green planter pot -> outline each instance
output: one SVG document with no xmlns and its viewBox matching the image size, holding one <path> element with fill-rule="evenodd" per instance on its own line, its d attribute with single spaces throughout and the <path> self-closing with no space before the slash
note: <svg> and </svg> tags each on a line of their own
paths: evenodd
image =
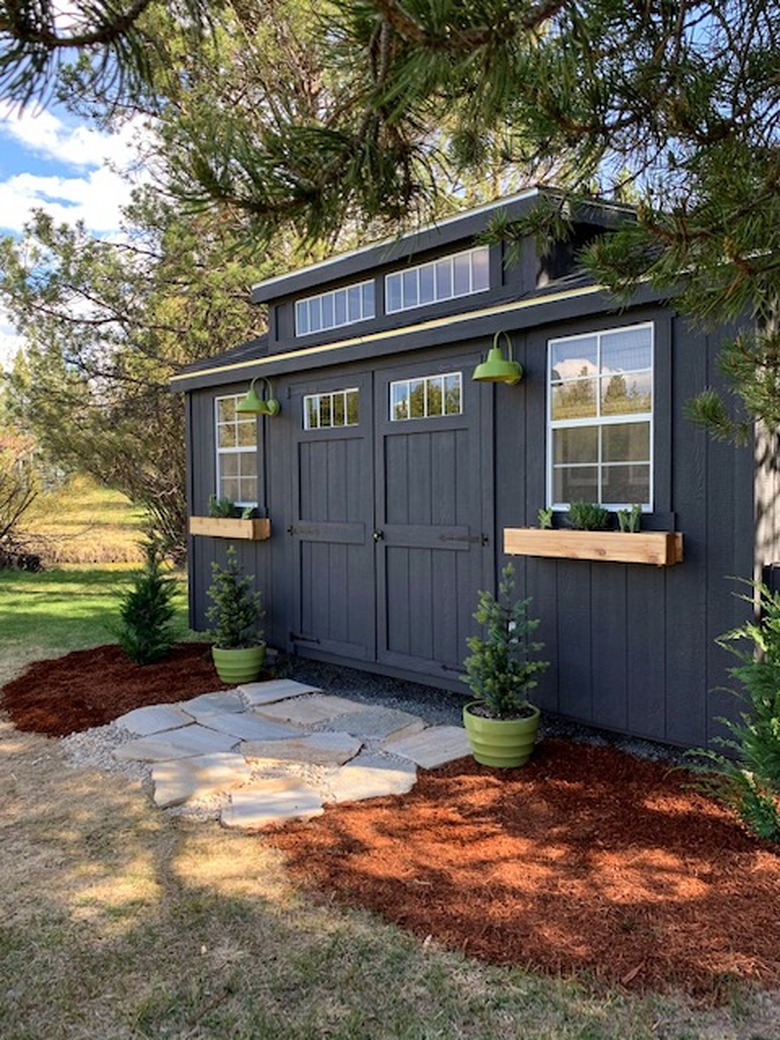
<svg viewBox="0 0 780 1040">
<path fill-rule="evenodd" d="M 224 682 L 230 684 L 238 684 L 255 680 L 261 672 L 264 664 L 266 648 L 264 644 L 250 648 L 232 649 L 212 648 L 213 659 L 218 676 Z"/>
<path fill-rule="evenodd" d="M 472 714 L 469 709 L 478 702 L 471 702 L 463 708 L 463 721 L 471 747 L 473 756 L 478 763 L 489 766 L 503 768 L 517 767 L 526 763 L 531 756 L 536 739 L 540 720 L 540 709 L 532 706 L 533 715 L 519 719 L 494 719 Z"/>
</svg>

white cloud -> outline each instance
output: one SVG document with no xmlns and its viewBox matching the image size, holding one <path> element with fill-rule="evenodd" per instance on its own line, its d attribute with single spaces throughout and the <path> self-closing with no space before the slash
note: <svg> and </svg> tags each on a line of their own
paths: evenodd
<svg viewBox="0 0 780 1040">
<path fill-rule="evenodd" d="M 122 207 L 129 202 L 133 185 L 112 169 L 134 168 L 134 183 L 139 183 L 145 176 L 143 170 L 138 171 L 138 136 L 143 134 L 142 123 L 129 123 L 117 134 L 102 133 L 51 110 L 28 110 L 22 113 L 0 102 L 0 145 L 7 170 L 18 170 L 0 181 L 0 234 L 20 234 L 33 209 L 44 209 L 57 221 L 73 224 L 81 220 L 89 232 L 102 237 L 114 237 L 120 228 Z M 23 343 L 5 312 L 0 307 L 0 370 L 9 368 L 14 356 Z"/>
<path fill-rule="evenodd" d="M 16 161 L 15 165 L 24 167 L 26 156 L 30 167 L 37 172 L 16 172 L 0 182 L 0 231 L 19 234 L 34 208 L 46 209 L 57 221 L 72 223 L 82 220 L 90 232 L 102 235 L 119 230 L 121 208 L 129 202 L 132 185 L 115 171 L 133 168 L 135 184 L 143 178 L 143 170 L 138 169 L 139 138 L 144 133 L 141 122 L 129 123 L 116 134 L 101 133 L 85 125 L 65 121 L 49 110 L 19 112 L 0 104 L 0 142 L 6 138 L 8 152 Z"/>
<path fill-rule="evenodd" d="M 103 133 L 84 124 L 66 122 L 49 110 L 27 109 L 20 113 L 9 104 L 0 104 L 0 135 L 9 138 L 25 149 L 44 159 L 81 168 L 99 166 L 106 162 L 115 163 L 123 166 L 134 158 L 134 139 L 138 124 L 130 122 L 115 133 Z"/>
<path fill-rule="evenodd" d="M 0 183 L 0 228 L 19 234 L 34 208 L 43 209 L 52 215 L 57 222 L 75 223 L 81 219 L 89 230 L 97 234 L 114 231 L 119 228 L 121 207 L 129 202 L 131 185 L 106 168 L 101 168 L 82 178 L 18 174 Z"/>
</svg>

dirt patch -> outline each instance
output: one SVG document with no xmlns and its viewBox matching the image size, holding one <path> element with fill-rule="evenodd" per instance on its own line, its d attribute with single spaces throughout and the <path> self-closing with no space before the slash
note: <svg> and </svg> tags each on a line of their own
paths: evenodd
<svg viewBox="0 0 780 1040">
<path fill-rule="evenodd" d="M 726 1000 L 741 981 L 780 987 L 780 858 L 775 847 L 750 838 L 726 811 L 690 788 L 691 777 L 683 771 L 610 748 L 546 738 L 523 769 L 492 771 L 465 758 L 435 771 L 420 771 L 418 783 L 410 794 L 330 807 L 321 818 L 269 830 L 266 835 L 286 854 L 290 870 L 300 880 L 344 904 L 365 906 L 425 939 L 493 963 L 522 965 L 552 974 L 582 971 L 597 979 L 643 991 L 678 987 L 698 997 Z M 217 678 L 205 644 L 183 644 L 165 661 L 141 668 L 130 663 L 118 647 L 102 647 L 35 664 L 2 690 L 2 706 L 19 729 L 57 736 L 99 725 L 143 704 L 170 702 L 224 687 Z"/>
</svg>

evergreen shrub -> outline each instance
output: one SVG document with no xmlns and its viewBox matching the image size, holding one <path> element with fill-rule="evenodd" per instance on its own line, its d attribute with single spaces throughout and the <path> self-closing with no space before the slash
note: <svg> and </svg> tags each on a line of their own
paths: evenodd
<svg viewBox="0 0 780 1040">
<path fill-rule="evenodd" d="M 171 623 L 175 613 L 172 598 L 175 593 L 175 580 L 162 573 L 162 550 L 158 540 L 151 538 L 143 547 L 145 555 L 145 569 L 135 578 L 133 587 L 124 596 L 120 606 L 120 625 L 117 635 L 120 645 L 131 660 L 140 665 L 148 664 L 165 656 L 174 644 L 175 638 Z"/>
</svg>

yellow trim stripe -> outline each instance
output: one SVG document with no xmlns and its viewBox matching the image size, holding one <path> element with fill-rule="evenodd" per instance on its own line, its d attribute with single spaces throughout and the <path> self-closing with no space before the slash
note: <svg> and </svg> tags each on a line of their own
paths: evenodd
<svg viewBox="0 0 780 1040">
<path fill-rule="evenodd" d="M 202 376 L 228 372 L 235 372 L 252 367 L 263 367 L 283 360 L 309 357 L 324 353 L 338 351 L 351 346 L 379 341 L 398 336 L 408 335 L 426 330 L 451 326 L 479 318 L 525 310 L 568 299 L 572 299 L 607 291 L 602 285 L 593 285 L 551 294 L 546 296 L 506 303 L 416 324 L 381 331 L 340 341 L 278 353 L 264 357 L 200 370 L 174 377 L 171 384 L 198 378 Z"/>
</svg>

